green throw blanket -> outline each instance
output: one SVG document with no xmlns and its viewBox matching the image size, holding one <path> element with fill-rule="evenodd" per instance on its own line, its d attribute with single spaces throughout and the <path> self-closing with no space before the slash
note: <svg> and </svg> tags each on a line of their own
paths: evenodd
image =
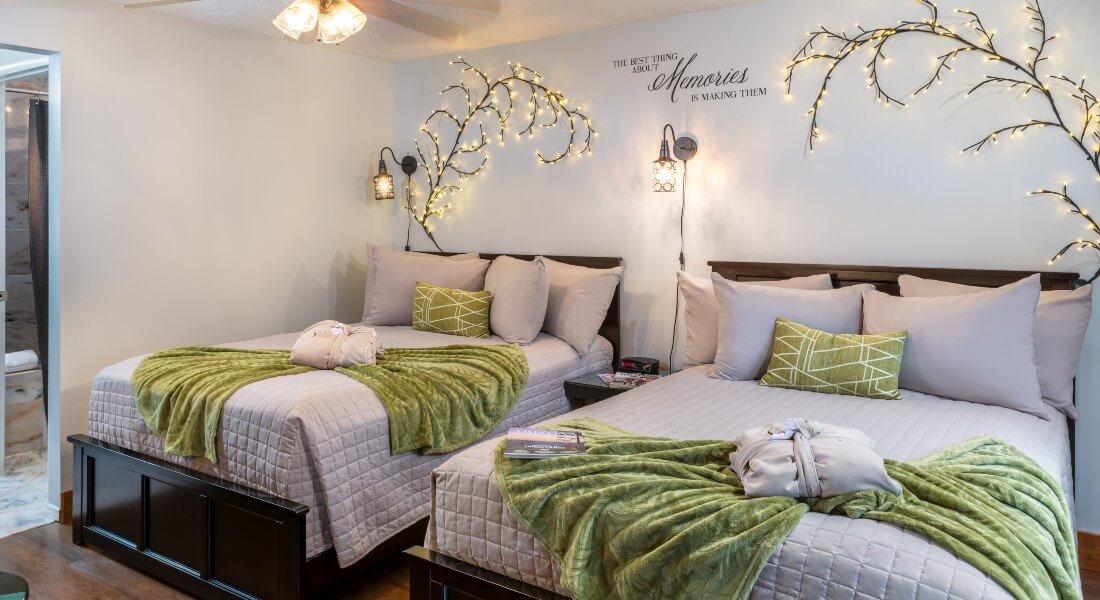
<svg viewBox="0 0 1100 600">
<path fill-rule="evenodd" d="M 879 491 L 859 492 L 829 499 L 749 498 L 728 465 L 733 442 L 678 440 L 637 435 L 591 419 L 576 419 L 555 427 L 583 432 L 588 455 L 535 460 L 506 459 L 499 449 L 496 460 L 496 480 L 514 517 L 543 543 L 562 568 L 561 582 L 576 600 L 615 598 L 747 598 L 767 560 L 807 511 L 881 520 L 924 535 L 989 575 L 1018 598 L 1080 598 L 1074 541 L 1062 488 L 1040 466 L 1015 448 L 993 438 L 977 438 L 909 463 L 886 460 L 887 471 L 905 488 L 902 497 Z"/>
<path fill-rule="evenodd" d="M 455 345 L 429 348 L 391 348 L 378 355 L 377 365 L 358 365 L 337 370 L 374 390 L 388 414 L 391 448 L 393 454 L 419 449 L 427 453 L 445 453 L 476 441 L 496 427 L 510 411 L 526 385 L 528 370 L 526 356 L 517 345 Z M 193 346 L 157 352 L 144 358 L 131 377 L 138 410 L 149 427 L 165 439 L 165 452 L 183 456 L 201 456 L 216 463 L 216 438 L 222 407 L 231 395 L 246 385 L 276 376 L 295 375 L 316 369 L 290 363 L 288 350 L 248 350 L 219 347 Z"/>
</svg>

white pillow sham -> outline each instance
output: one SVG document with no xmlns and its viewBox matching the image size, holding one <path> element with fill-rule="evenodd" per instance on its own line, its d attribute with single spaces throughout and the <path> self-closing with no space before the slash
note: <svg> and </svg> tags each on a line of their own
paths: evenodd
<svg viewBox="0 0 1100 600">
<path fill-rule="evenodd" d="M 735 380 L 754 380 L 763 377 L 772 353 L 776 318 L 782 317 L 833 334 L 859 334 L 860 326 L 863 290 L 873 290 L 873 286 L 865 284 L 828 290 L 805 290 L 763 286 L 729 281 L 715 273 L 710 276 L 719 305 L 719 320 L 714 377 Z"/>
<path fill-rule="evenodd" d="M 688 367 L 714 363 L 717 350 L 719 313 L 719 306 L 710 277 L 697 277 L 681 271 L 677 273 L 679 290 L 684 298 L 684 321 L 686 332 L 686 338 L 682 367 Z M 785 288 L 812 290 L 828 290 L 834 288 L 829 273 L 772 281 L 742 282 L 748 285 L 756 285 Z"/>
<path fill-rule="evenodd" d="M 1035 317 L 1034 341 L 1036 362 L 1041 393 L 1047 402 L 1071 418 L 1078 417 L 1074 402 L 1074 382 L 1086 330 L 1091 316 L 1092 302 L 1092 284 L 1073 290 L 1053 290 L 1040 292 Z M 990 288 L 971 286 L 922 278 L 903 274 L 898 280 L 902 296 L 909 297 L 927 297 L 953 296 L 986 291 Z"/>
<path fill-rule="evenodd" d="M 491 331 L 509 343 L 530 344 L 540 332 L 546 317 L 549 292 L 549 273 L 543 258 L 537 257 L 529 261 L 507 256 L 500 256 L 492 261 L 485 278 L 485 290 L 493 294 L 490 316 Z"/>
<path fill-rule="evenodd" d="M 543 330 L 567 342 L 582 355 L 586 354 L 594 341 L 610 307 L 615 291 L 621 280 L 623 268 L 597 269 L 568 264 L 544 258 L 549 277 L 549 292 Z"/>
<path fill-rule="evenodd" d="M 366 244 L 366 258 L 365 265 L 366 277 L 363 316 L 364 320 L 369 312 L 373 294 L 374 274 L 373 259 L 376 251 L 387 253 L 395 253 L 415 256 L 441 258 L 446 260 L 457 261 L 471 260 L 480 258 L 479 254 L 475 253 L 466 253 L 453 255 L 444 257 L 427 253 L 411 251 L 397 251 L 372 244 Z"/>
<path fill-rule="evenodd" d="M 1033 333 L 1040 288 L 1039 276 L 1035 275 L 1017 283 L 983 292 L 943 297 L 897 297 L 874 291 L 864 293 L 864 335 L 900 330 L 909 332 L 900 374 L 900 387 L 948 398 L 1004 407 L 1046 418 L 1037 373 Z"/>
</svg>

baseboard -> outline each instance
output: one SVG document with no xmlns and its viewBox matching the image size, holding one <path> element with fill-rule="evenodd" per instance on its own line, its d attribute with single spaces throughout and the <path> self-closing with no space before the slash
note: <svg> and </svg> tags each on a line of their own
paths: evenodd
<svg viewBox="0 0 1100 600">
<path fill-rule="evenodd" d="M 68 525 L 72 524 L 72 518 L 73 494 L 73 490 L 71 489 L 60 492 L 60 501 L 58 522 L 63 525 Z"/>
<path fill-rule="evenodd" d="M 1079 562 L 1081 569 L 1100 572 L 1100 534 L 1096 534 L 1084 532 L 1078 532 L 1078 540 Z"/>
</svg>

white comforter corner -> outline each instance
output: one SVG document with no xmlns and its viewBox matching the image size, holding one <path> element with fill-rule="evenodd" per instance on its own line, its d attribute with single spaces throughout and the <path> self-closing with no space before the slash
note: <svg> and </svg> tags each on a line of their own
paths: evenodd
<svg viewBox="0 0 1100 600">
<path fill-rule="evenodd" d="M 246 386 L 230 397 L 224 407 L 218 434 L 218 464 L 168 455 L 163 450 L 163 440 L 146 427 L 134 404 L 130 379 L 142 357 L 134 357 L 105 369 L 95 378 L 89 412 L 90 436 L 307 505 L 307 555 L 314 556 L 333 546 L 342 567 L 350 565 L 394 534 L 429 514 L 429 473 L 449 455 L 390 454 L 388 421 L 380 401 L 369 388 L 335 371 L 319 371 L 264 380 Z M 581 358 L 566 342 L 542 333 L 536 341 L 524 348 L 531 368 L 527 386 L 512 411 L 494 433 L 501 433 L 508 427 L 523 426 L 567 412 L 569 407 L 561 385 L 565 378 L 610 369 L 611 345 L 601 338 L 590 352 Z M 383 347 L 419 347 L 460 343 L 501 343 L 497 338 L 483 340 L 414 331 L 407 327 L 378 327 Z M 238 343 L 235 347 L 289 349 L 299 334 L 287 334 Z"/>
<path fill-rule="evenodd" d="M 1030 455 L 1062 484 L 1073 513 L 1072 482 L 1066 419 L 1048 406 L 1049 421 L 1008 409 L 956 401 L 905 391 L 900 401 L 875 400 L 764 387 L 752 382 L 735 382 L 708 378 L 706 366 L 691 369 L 566 415 L 596 418 L 638 433 L 687 439 L 732 439 L 748 428 L 794 416 L 861 429 L 876 442 L 876 450 L 885 457 L 904 460 L 924 456 L 951 444 L 986 434 L 999 437 Z M 843 599 L 891 598 L 1010 599 L 1011 595 L 977 569 L 921 535 L 873 520 L 808 513 L 769 559 L 752 593 L 752 599 L 838 598 Z M 498 442 L 489 440 L 466 449 L 436 469 L 432 478 L 432 518 L 426 542 L 431 549 L 525 582 L 562 593 L 559 567 L 535 538 L 520 527 L 506 507 L 494 479 L 492 456 Z"/>
</svg>

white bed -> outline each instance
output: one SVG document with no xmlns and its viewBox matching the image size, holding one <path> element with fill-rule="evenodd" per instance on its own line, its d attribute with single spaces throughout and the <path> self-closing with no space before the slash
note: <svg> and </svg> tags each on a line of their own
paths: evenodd
<svg viewBox="0 0 1100 600">
<path fill-rule="evenodd" d="M 762 387 L 755 382 L 738 382 L 708 378 L 709 365 L 690 369 L 547 422 L 589 416 L 638 433 L 687 439 L 733 439 L 746 428 L 795 416 L 859 428 L 875 440 L 877 452 L 888 458 L 904 460 L 923 456 L 954 443 L 978 436 L 994 435 L 1021 449 L 1060 481 L 1073 513 L 1071 461 L 1066 418 L 1047 406 L 1047 420 L 1005 408 L 975 404 L 904 391 L 902 400 L 890 401 Z M 770 558 L 754 588 L 751 598 L 910 598 L 1002 599 L 1011 597 L 998 583 L 921 535 L 878 521 L 809 513 Z M 433 472 L 431 521 L 426 542 L 427 548 L 535 586 L 561 593 L 558 567 L 538 541 L 519 527 L 502 500 L 494 479 L 492 456 L 499 440 L 486 440 L 452 457 Z"/>
<path fill-rule="evenodd" d="M 430 470 L 444 461 L 448 455 L 423 455 L 412 452 L 391 456 L 386 412 L 373 392 L 367 387 L 331 370 L 264 380 L 242 388 L 225 403 L 218 433 L 217 466 L 203 459 L 187 459 L 165 454 L 162 439 L 147 428 L 134 405 L 130 378 L 142 357 L 135 357 L 103 369 L 94 381 L 89 413 L 89 434 L 96 438 L 308 506 L 306 555 L 311 558 L 334 546 L 341 566 L 350 565 L 394 534 L 428 515 Z M 562 414 L 570 410 L 561 385 L 566 378 L 610 370 L 613 351 L 611 343 L 600 337 L 582 357 L 564 341 L 542 333 L 532 344 L 524 347 L 531 373 L 525 390 L 497 433 L 511 426 L 523 426 Z M 383 347 L 418 347 L 462 343 L 502 343 L 498 337 L 482 340 L 415 331 L 408 327 L 377 327 Z M 231 344 L 235 347 L 290 349 L 298 334 L 287 334 Z"/>
</svg>

